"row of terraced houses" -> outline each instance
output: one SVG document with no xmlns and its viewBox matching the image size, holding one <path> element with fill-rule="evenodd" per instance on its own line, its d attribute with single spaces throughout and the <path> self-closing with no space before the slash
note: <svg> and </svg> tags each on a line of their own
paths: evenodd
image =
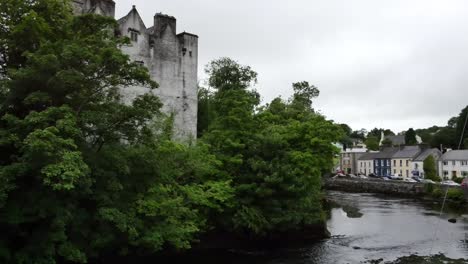
<svg viewBox="0 0 468 264">
<path fill-rule="evenodd" d="M 364 148 L 354 148 L 343 150 L 341 154 L 340 165 L 341 169 L 346 173 L 370 175 L 371 173 L 380 176 L 400 175 L 405 178 L 416 176 L 424 178 L 425 174 L 423 167 L 423 162 L 427 157 L 432 156 L 436 162 L 436 169 L 440 177 L 444 179 L 452 179 L 456 177 L 468 177 L 468 150 L 451 150 L 443 154 L 436 148 L 428 148 L 422 144 L 417 146 L 404 146 L 383 148 L 379 151 L 371 152 Z"/>
</svg>

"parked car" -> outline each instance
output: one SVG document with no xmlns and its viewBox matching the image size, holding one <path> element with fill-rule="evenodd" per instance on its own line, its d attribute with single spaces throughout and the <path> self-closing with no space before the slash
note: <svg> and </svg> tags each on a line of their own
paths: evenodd
<svg viewBox="0 0 468 264">
<path fill-rule="evenodd" d="M 422 179 L 421 182 L 424 183 L 436 184 L 436 182 L 432 181 L 434 180 L 426 179 Z"/>
<path fill-rule="evenodd" d="M 422 179 L 420 177 L 414 176 L 410 178 L 414 180 L 417 182 L 422 182 Z"/>
<path fill-rule="evenodd" d="M 368 177 L 362 174 L 359 174 L 358 177 L 362 179 L 367 179 Z"/>
<path fill-rule="evenodd" d="M 357 178 L 359 177 L 353 174 L 348 174 L 347 176 L 351 177 L 352 178 Z"/>
<path fill-rule="evenodd" d="M 441 185 L 452 186 L 459 186 L 461 185 L 451 180 L 445 180 L 447 181 L 443 181 L 442 180 Z"/>
<path fill-rule="evenodd" d="M 468 188 L 468 177 L 465 177 L 462 182 L 461 185 L 463 188 Z"/>
<path fill-rule="evenodd" d="M 411 178 L 405 178 L 403 181 L 405 182 L 416 183 L 417 181 Z"/>
<path fill-rule="evenodd" d="M 379 178 L 376 174 L 372 173 L 371 172 L 368 176 L 372 178 Z"/>
</svg>

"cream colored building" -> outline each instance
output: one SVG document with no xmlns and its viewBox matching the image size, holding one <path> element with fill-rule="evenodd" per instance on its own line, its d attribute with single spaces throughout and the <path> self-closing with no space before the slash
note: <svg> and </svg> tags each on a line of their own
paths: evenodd
<svg viewBox="0 0 468 264">
<path fill-rule="evenodd" d="M 343 150 L 340 154 L 340 167 L 343 172 L 347 174 L 357 174 L 358 172 L 358 160 L 361 156 L 365 154 L 367 150 L 366 148 L 350 148 L 352 149 Z"/>
<path fill-rule="evenodd" d="M 404 146 L 406 147 L 401 147 L 401 149 L 393 155 L 391 162 L 391 171 L 392 175 L 399 175 L 405 178 L 411 178 L 413 175 L 413 171 L 414 167 L 413 162 L 416 157 L 418 157 L 421 152 L 421 148 L 418 146 Z"/>
</svg>

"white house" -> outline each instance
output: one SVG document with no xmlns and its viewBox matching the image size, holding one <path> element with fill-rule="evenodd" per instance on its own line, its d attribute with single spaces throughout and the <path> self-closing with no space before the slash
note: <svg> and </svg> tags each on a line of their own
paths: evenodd
<svg viewBox="0 0 468 264">
<path fill-rule="evenodd" d="M 439 175 L 446 179 L 452 179 L 456 177 L 468 177 L 468 150 L 453 150 L 447 152 L 443 154 L 439 161 Z"/>
<path fill-rule="evenodd" d="M 436 171 L 439 172 L 438 163 L 439 160 L 442 155 L 442 154 L 439 149 L 435 148 L 431 149 L 427 149 L 421 152 L 412 162 L 412 175 L 417 176 L 423 178 L 425 177 L 425 173 L 423 168 L 424 162 L 425 159 L 431 155 L 434 159 L 436 168 Z"/>
<path fill-rule="evenodd" d="M 359 174 L 367 175 L 376 173 L 374 171 L 374 161 L 375 155 L 379 152 L 370 152 L 363 155 L 358 158 L 358 165 L 357 170 Z"/>
</svg>

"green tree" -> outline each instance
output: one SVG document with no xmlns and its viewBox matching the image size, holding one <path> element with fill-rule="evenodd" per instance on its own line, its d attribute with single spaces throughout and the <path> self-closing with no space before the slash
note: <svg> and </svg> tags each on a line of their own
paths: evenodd
<svg viewBox="0 0 468 264">
<path fill-rule="evenodd" d="M 347 136 L 349 137 L 351 135 L 352 131 L 351 127 L 350 127 L 346 124 L 339 124 L 339 125 L 342 129 L 346 137 Z"/>
<path fill-rule="evenodd" d="M 451 148 L 455 149 L 458 147 L 457 144 L 456 128 L 444 127 L 434 134 L 432 140 L 431 145 L 434 147 L 439 147 L 442 145 L 443 148 Z"/>
<path fill-rule="evenodd" d="M 367 131 L 364 128 L 360 130 L 353 131 L 350 135 L 351 138 L 358 139 L 364 141 L 366 138 Z"/>
<path fill-rule="evenodd" d="M 197 124 L 197 137 L 202 137 L 203 133 L 207 130 L 211 123 L 215 118 L 216 112 L 214 111 L 214 107 L 213 94 L 210 90 L 206 88 L 200 87 L 198 90 L 198 110 L 197 117 L 198 115 Z"/>
<path fill-rule="evenodd" d="M 365 143 L 368 149 L 371 150 L 375 151 L 379 149 L 379 141 L 377 137 L 371 136 L 372 137 L 367 137 Z"/>
<path fill-rule="evenodd" d="M 368 137 L 371 136 L 378 138 L 380 141 L 381 135 L 381 133 L 384 132 L 384 136 L 393 135 L 395 135 L 394 132 L 389 129 L 377 128 L 373 128 L 367 135 Z"/>
<path fill-rule="evenodd" d="M 255 91 L 249 90 L 249 85 L 255 81 L 256 75 L 248 66 L 243 66 L 232 60 L 224 58 L 209 64 L 207 71 L 210 75 L 210 85 L 215 90 L 214 97 L 216 117 L 201 140 L 209 144 L 213 152 L 222 163 L 222 171 L 229 174 L 235 191 L 234 206 L 220 217 L 219 223 L 222 228 L 235 232 L 255 236 L 263 236 L 273 232 L 287 231 L 314 224 L 323 224 L 324 219 L 321 204 L 321 174 L 332 169 L 334 156 L 336 150 L 331 143 L 336 141 L 343 135 L 341 129 L 316 113 L 312 107 L 312 101 L 319 93 L 318 89 L 306 82 L 293 83 L 294 95 L 287 101 L 277 98 L 267 105 L 259 108 L 259 96 Z"/>
<path fill-rule="evenodd" d="M 412 127 L 405 132 L 405 141 L 406 145 L 416 145 L 417 143 L 416 137 L 416 133 Z"/>
<path fill-rule="evenodd" d="M 460 147 L 458 146 L 463 147 L 464 143 L 468 138 L 468 106 L 466 106 L 461 112 L 457 118 L 456 121 L 456 134 L 457 148 Z"/>
<path fill-rule="evenodd" d="M 391 147 L 393 146 L 393 142 L 388 138 L 385 138 L 382 142 L 382 146 L 385 147 Z"/>
<path fill-rule="evenodd" d="M 425 178 L 428 179 L 435 181 L 440 181 L 440 177 L 437 174 L 436 163 L 434 157 L 431 155 L 430 155 L 424 160 L 423 165 L 423 169 L 425 173 Z"/>
<path fill-rule="evenodd" d="M 0 263 L 46 263 L 67 262 L 84 263 L 106 252 L 156 252 L 164 247 L 187 249 L 199 234 L 213 225 L 211 217 L 230 207 L 233 191 L 229 177 L 219 171 L 221 164 L 214 155 L 209 154 L 207 145 L 187 146 L 168 141 L 170 135 L 166 127 L 171 125 L 159 111 L 161 103 L 151 92 L 137 97 L 129 104 L 122 104 L 121 91 L 138 84 L 156 89 L 157 84 L 150 79 L 147 69 L 132 61 L 119 48 L 129 43 L 127 39 L 117 38 L 112 32 L 117 23 L 113 19 L 95 15 L 74 17 L 65 2 L 52 0 L 22 1 L 7 0 L 0 2 L 2 58 L 6 58 L 2 67 L 4 76 L 0 85 L 3 96 L 0 108 L 0 227 L 2 234 L 0 241 Z"/>
</svg>

